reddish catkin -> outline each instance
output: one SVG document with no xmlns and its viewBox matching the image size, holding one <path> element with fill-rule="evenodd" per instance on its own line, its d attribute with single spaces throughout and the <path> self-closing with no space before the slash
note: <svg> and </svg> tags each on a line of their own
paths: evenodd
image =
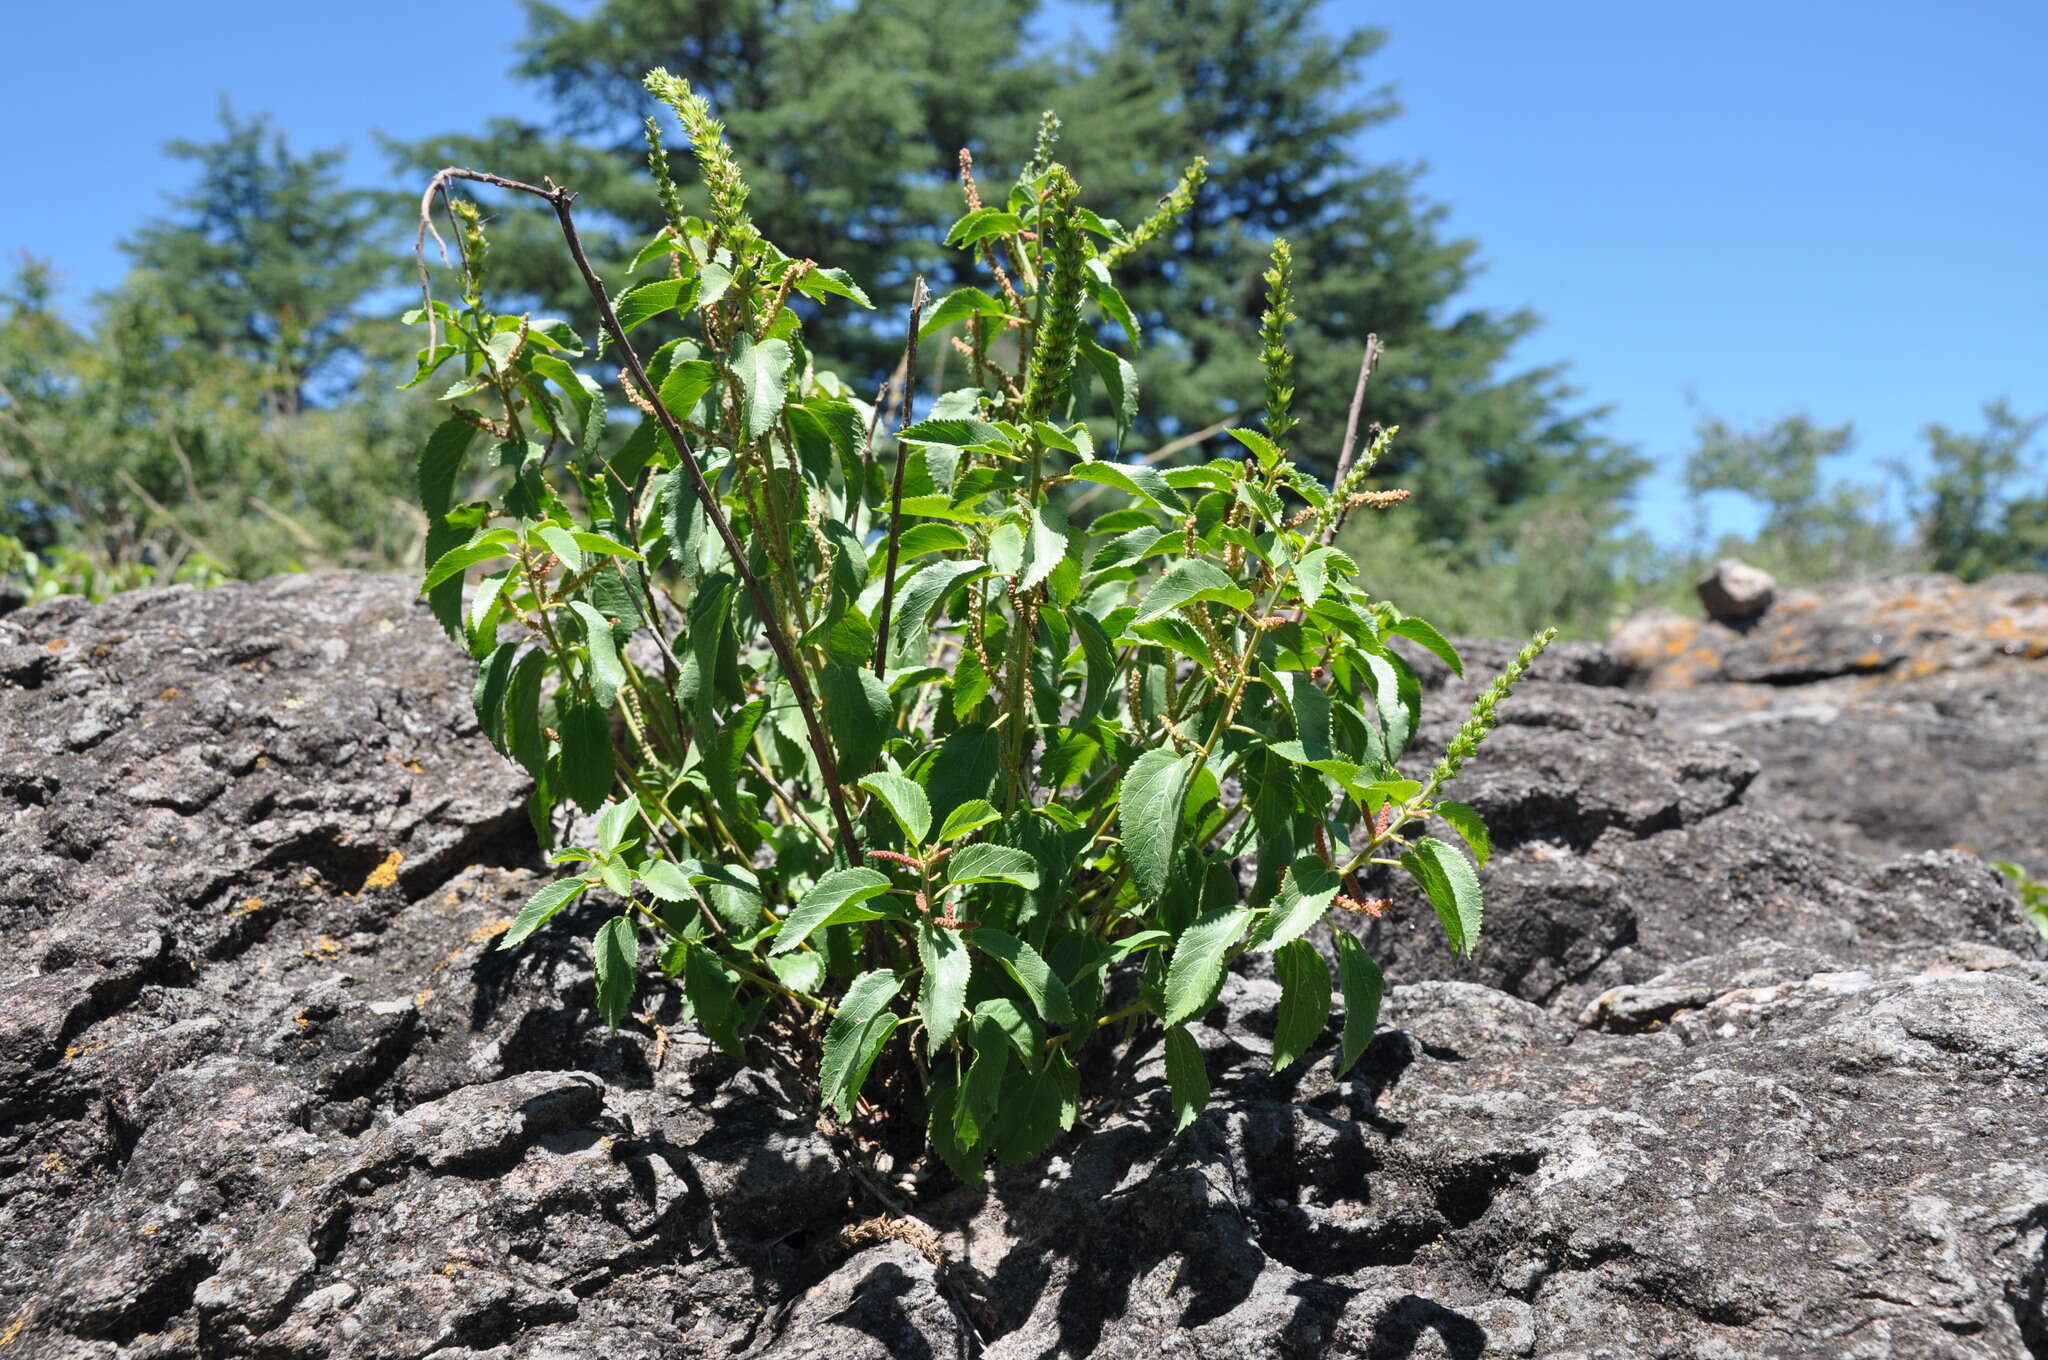
<svg viewBox="0 0 2048 1360">
<path fill-rule="evenodd" d="M 958 154 L 959 177 L 961 182 L 966 203 L 970 211 L 980 211 L 983 206 L 973 172 L 973 160 L 971 152 L 968 148 L 962 147 Z"/>
</svg>

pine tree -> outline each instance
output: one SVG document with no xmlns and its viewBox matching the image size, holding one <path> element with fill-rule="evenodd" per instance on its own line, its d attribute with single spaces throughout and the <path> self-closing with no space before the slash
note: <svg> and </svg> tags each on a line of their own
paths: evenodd
<svg viewBox="0 0 2048 1360">
<path fill-rule="evenodd" d="M 394 278 L 397 257 L 383 234 L 374 197 L 339 185 L 340 150 L 295 154 L 267 116 L 240 117 L 224 101 L 220 111 L 222 137 L 211 142 L 171 141 L 165 152 L 199 167 L 193 187 L 172 199 L 169 214 L 149 221 L 121 244 L 137 270 L 148 276 L 162 302 L 184 319 L 193 341 L 264 369 L 271 408 L 284 415 L 299 410 L 315 388 L 339 389 L 347 380 L 347 359 L 356 352 L 357 309 L 369 290 Z"/>
</svg>

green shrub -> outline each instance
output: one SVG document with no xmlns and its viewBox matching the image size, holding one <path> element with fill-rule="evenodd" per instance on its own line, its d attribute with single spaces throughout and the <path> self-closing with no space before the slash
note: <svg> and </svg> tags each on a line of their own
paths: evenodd
<svg viewBox="0 0 2048 1360">
<path fill-rule="evenodd" d="M 1438 630 L 1369 594 L 1331 538 L 1349 513 L 1402 498 L 1365 485 L 1390 429 L 1324 486 L 1290 457 L 1289 253 L 1277 244 L 1269 273 L 1264 428 L 1236 430 L 1242 456 L 1166 470 L 1127 459 L 1119 443 L 1140 401 L 1130 360 L 1104 340 L 1140 341 L 1110 267 L 1186 207 L 1180 191 L 1134 231 L 1095 215 L 1046 147 L 1002 201 L 983 204 L 973 183 L 947 242 L 982 262 L 989 285 L 914 304 L 891 420 L 809 359 L 801 321 L 809 309 L 868 305 L 855 280 L 776 250 L 747 218 L 747 187 L 707 107 L 683 82 L 656 70 L 647 87 L 679 115 L 715 211 L 708 221 L 684 216 L 651 119 L 655 189 L 670 218 L 633 265 L 650 276 L 607 301 L 578 244 L 567 190 L 444 170 L 424 202 L 445 201 L 460 257 L 461 304 L 431 298 L 407 319 L 428 329 L 415 383 L 453 363 L 453 408 L 420 456 L 419 495 L 431 525 L 424 593 L 481 664 L 474 697 L 484 732 L 534 778 L 533 819 L 545 842 L 571 807 L 596 815 L 590 843 L 554 853 L 573 873 L 536 893 L 500 942 L 512 949 L 586 893 L 608 904 L 594 943 L 597 1009 L 613 1027 L 627 1019 L 647 961 L 676 982 L 697 1025 L 732 1054 L 758 1043 L 797 1062 L 837 1118 L 891 1129 L 918 1115 L 934 1149 L 962 1178 L 1041 1154 L 1076 1117 L 1083 1046 L 1112 1027 L 1158 1016 L 1180 1126 L 1205 1104 L 1209 1082 L 1187 1024 L 1208 1009 L 1233 958 L 1266 951 L 1283 983 L 1274 1064 L 1299 1062 L 1331 1016 L 1331 968 L 1304 936 L 1330 911 L 1376 915 L 1387 905 L 1370 887 L 1396 868 L 1418 879 L 1461 956 L 1479 939 L 1481 888 L 1465 849 L 1419 832 L 1434 817 L 1485 859 L 1485 827 L 1443 792 L 1548 634 L 1526 648 L 1422 779 L 1396 769 L 1417 728 L 1421 689 L 1396 636 L 1460 665 Z M 486 310 L 487 246 L 478 209 L 447 191 L 458 182 L 491 184 L 545 199 L 605 317 L 595 346 L 561 324 Z M 1354 936 L 1339 929 L 1335 987 L 1346 998 L 1339 1068 L 1353 1064 L 1373 1031 L 1381 977 Z M 909 419 L 921 346 L 941 342 L 972 379 Z M 623 439 L 605 435 L 619 397 L 643 413 Z M 611 387 L 587 371 L 608 358 L 620 371 Z"/>
<path fill-rule="evenodd" d="M 2014 882 L 2019 897 L 2023 915 L 2044 937 L 2048 939 L 2048 882 L 2030 878 L 2023 866 L 2009 861 L 1992 861 L 1992 867 Z"/>
<path fill-rule="evenodd" d="M 218 563 L 199 555 L 181 555 L 160 563 L 118 561 L 60 544 L 35 552 L 13 537 L 0 533 L 0 582 L 18 582 L 27 603 L 36 603 L 65 594 L 77 594 L 97 602 L 126 591 L 150 586 L 190 584 L 204 588 L 222 584 L 229 578 Z"/>
</svg>

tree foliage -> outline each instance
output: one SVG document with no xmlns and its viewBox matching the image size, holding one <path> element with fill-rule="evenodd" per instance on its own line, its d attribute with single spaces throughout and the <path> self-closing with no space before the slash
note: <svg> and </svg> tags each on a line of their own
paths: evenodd
<svg viewBox="0 0 2048 1360">
<path fill-rule="evenodd" d="M 194 188 L 136 231 L 126 245 L 137 267 L 120 287 L 98 298 L 82 325 L 59 310 L 48 264 L 26 259 L 0 297 L 0 530 L 46 564 L 67 553 L 98 566 L 81 580 L 138 584 L 198 573 L 253 576 L 320 563 L 387 563 L 411 551 L 418 521 L 387 489 L 419 431 L 424 403 L 392 394 L 379 359 L 394 352 L 387 338 L 362 330 L 357 311 L 375 284 L 393 278 L 393 260 L 372 227 L 363 196 L 338 184 L 338 153 L 296 154 L 264 119 L 239 119 L 225 109 L 223 137 L 208 144 L 172 143 L 172 153 L 201 167 Z"/>
</svg>

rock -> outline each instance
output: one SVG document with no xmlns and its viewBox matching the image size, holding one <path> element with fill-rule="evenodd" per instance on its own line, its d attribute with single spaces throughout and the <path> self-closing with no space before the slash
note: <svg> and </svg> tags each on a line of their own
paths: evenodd
<svg viewBox="0 0 2048 1360">
<path fill-rule="evenodd" d="M 2048 575 L 2013 575 L 1969 585 L 1941 575 L 1900 575 L 1792 590 L 1777 597 L 1766 620 L 1743 632 L 1697 625 L 1689 635 L 1671 625 L 1669 611 L 1653 611 L 1621 625 L 1614 637 L 1637 684 L 1658 690 L 1718 681 L 1784 686 L 1843 676 L 1883 676 L 1903 680 L 2015 661 L 2036 662 L 2048 657 Z M 1646 646 L 1653 632 L 1662 640 Z"/>
<path fill-rule="evenodd" d="M 2048 819 L 2039 815 L 2041 772 L 2048 760 L 2048 577 L 2010 577 L 1968 587 L 1943 577 L 1889 579 L 1789 593 L 1746 639 L 1662 614 L 1638 615 L 1608 641 L 1635 685 L 1653 689 L 1660 727 L 1675 737 L 1722 742 L 1740 748 L 1760 770 L 1748 801 L 1778 812 L 1823 841 L 1862 857 L 1879 858 L 1908 851 L 1959 848 L 2048 873 Z"/>
<path fill-rule="evenodd" d="M 1301 1065 L 1270 1071 L 1279 989 L 1253 955 L 1190 1029 L 1211 1066 L 1215 1103 L 1175 1139 L 1158 1030 L 1098 1053 L 1078 1128 L 1037 1165 L 998 1169 L 983 1186 L 900 1174 L 900 1201 L 776 1066 L 745 1067 L 696 1036 L 660 989 L 615 1034 L 594 1018 L 587 938 L 605 909 L 589 900 L 515 954 L 493 945 L 545 873 L 521 812 L 525 783 L 474 731 L 466 662 L 400 583 L 338 573 L 207 591 L 145 591 L 98 608 L 60 599 L 1 622 L 0 773 L 0 1265 L 0 1343 L 28 1356 L 431 1357 L 435 1360 L 847 1356 L 1691 1357 L 1769 1355 L 2013 1357 L 2048 1353 L 2048 946 L 2020 920 L 2011 887 L 1978 859 L 1858 811 L 1959 798 L 1963 779 L 1917 763 L 1942 742 L 2012 741 L 2006 766 L 1978 772 L 2024 821 L 2036 671 L 1953 633 L 1929 643 L 1942 664 L 1915 682 L 1916 640 L 1887 673 L 1768 685 L 1726 678 L 1732 634 L 1714 640 L 1715 680 L 1642 694 L 1647 668 L 1600 647 L 1562 645 L 1540 662 L 1455 790 L 1493 824 L 1485 941 L 1469 964 L 1450 960 L 1428 907 L 1403 890 L 1365 939 L 1392 979 L 1373 1044 L 1341 1081 L 1332 1070 L 1341 1014 Z M 1432 694 L 1417 757 L 1433 755 L 1514 644 L 1476 643 L 1467 680 L 1419 662 Z M 1944 833 L 1990 805 L 1921 808 Z"/>
<path fill-rule="evenodd" d="M 1732 624 L 1742 624 L 1753 620 L 1771 606 L 1776 588 L 1776 580 L 1768 572 L 1733 558 L 1719 561 L 1712 572 L 1697 583 L 1696 591 L 1708 615 L 1713 619 Z"/>
</svg>

